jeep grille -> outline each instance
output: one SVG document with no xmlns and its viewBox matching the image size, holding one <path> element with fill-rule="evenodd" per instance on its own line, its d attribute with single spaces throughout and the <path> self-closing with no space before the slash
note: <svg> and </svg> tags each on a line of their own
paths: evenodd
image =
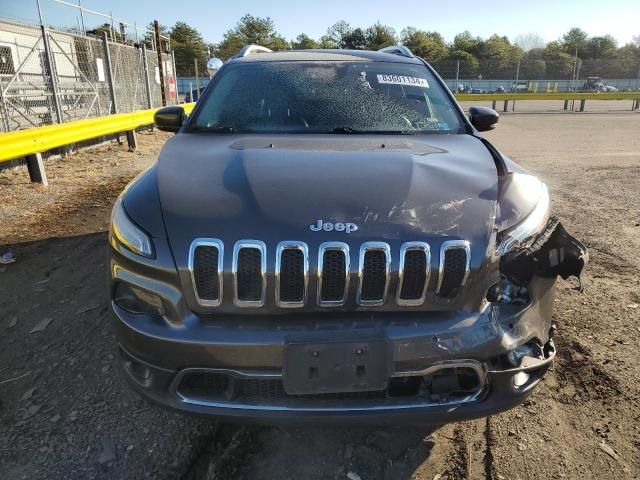
<svg viewBox="0 0 640 480">
<path fill-rule="evenodd" d="M 383 242 L 367 242 L 360 246 L 357 267 L 358 280 L 355 290 L 356 304 L 364 306 L 379 306 L 387 304 L 387 295 L 390 285 L 394 286 L 396 304 L 402 306 L 418 306 L 424 304 L 429 287 L 432 264 L 429 244 L 425 242 L 407 242 L 402 245 L 398 257 L 394 258 L 389 245 Z M 241 240 L 235 244 L 232 257 L 233 299 L 238 307 L 260 307 L 265 304 L 267 289 L 267 249 L 265 243 L 255 240 Z M 278 244 L 275 254 L 275 304 L 282 308 L 303 307 L 309 303 L 309 248 L 304 242 L 284 241 Z M 347 244 L 340 242 L 325 242 L 319 246 L 315 300 L 316 304 L 323 307 L 343 306 L 349 298 L 351 270 L 351 253 Z M 190 250 L 189 265 L 197 302 L 204 306 L 218 306 L 222 301 L 223 289 L 223 243 L 216 239 L 196 239 Z M 438 262 L 438 272 L 434 293 L 439 298 L 453 298 L 466 282 L 469 273 L 470 251 L 468 242 L 460 240 L 442 242 Z M 398 260 L 397 284 L 391 282 L 395 272 L 391 267 Z"/>
</svg>

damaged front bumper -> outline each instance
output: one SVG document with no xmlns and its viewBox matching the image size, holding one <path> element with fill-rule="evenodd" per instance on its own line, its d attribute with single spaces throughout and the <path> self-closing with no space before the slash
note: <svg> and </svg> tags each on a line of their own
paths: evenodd
<svg viewBox="0 0 640 480">
<path fill-rule="evenodd" d="M 485 416 L 509 409 L 523 401 L 540 381 L 555 356 L 552 338 L 551 314 L 555 279 L 536 277 L 530 283 L 531 301 L 526 305 L 487 302 L 481 312 L 420 312 L 368 315 L 332 314 L 331 318 L 288 320 L 274 325 L 274 319 L 217 318 L 214 324 L 195 315 L 185 321 L 186 327 L 178 329 L 163 325 L 152 317 L 132 316 L 114 304 L 114 322 L 125 373 L 135 389 L 148 398 L 164 406 L 184 412 L 225 418 L 268 422 L 330 420 L 396 425 L 403 419 L 412 424 L 436 424 Z M 379 390 L 320 394 L 290 394 L 283 381 L 287 345 L 293 342 L 321 342 L 327 339 L 367 343 L 365 339 L 384 339 L 389 361 L 389 374 L 384 386 Z"/>
</svg>

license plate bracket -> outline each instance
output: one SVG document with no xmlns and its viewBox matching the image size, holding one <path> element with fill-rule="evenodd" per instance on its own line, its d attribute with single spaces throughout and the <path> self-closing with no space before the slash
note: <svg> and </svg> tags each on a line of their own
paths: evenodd
<svg viewBox="0 0 640 480">
<path fill-rule="evenodd" d="M 286 343 L 284 351 L 283 384 L 286 393 L 294 395 L 332 393 L 344 393 L 364 391 L 380 391 L 387 387 L 389 375 L 389 360 L 388 343 L 386 339 L 369 339 L 360 341 L 310 342 L 303 341 Z"/>
</svg>

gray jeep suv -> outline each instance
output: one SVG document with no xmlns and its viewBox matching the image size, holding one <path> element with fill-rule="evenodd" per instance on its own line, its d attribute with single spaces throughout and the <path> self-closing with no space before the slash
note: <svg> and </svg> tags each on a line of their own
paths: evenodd
<svg viewBox="0 0 640 480">
<path fill-rule="evenodd" d="M 251 45 L 218 69 L 188 119 L 181 107 L 166 107 L 155 114 L 157 128 L 175 132 L 154 164 L 131 183 L 114 204 L 110 234 L 110 292 L 115 332 L 126 377 L 138 392 L 161 405 L 185 412 L 256 421 L 340 420 L 383 424 L 438 423 L 489 415 L 518 405 L 537 386 L 554 357 L 552 310 L 556 277 L 580 276 L 589 256 L 584 246 L 569 235 L 551 214 L 547 186 L 503 155 L 478 133 L 496 126 L 497 112 L 473 106 L 467 119 L 446 85 L 426 62 L 399 45 L 379 52 L 336 50 L 270 52 Z"/>
</svg>

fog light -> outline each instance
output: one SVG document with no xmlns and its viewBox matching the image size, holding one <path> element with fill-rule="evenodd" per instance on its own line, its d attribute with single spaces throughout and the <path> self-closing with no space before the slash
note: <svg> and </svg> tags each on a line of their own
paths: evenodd
<svg viewBox="0 0 640 480">
<path fill-rule="evenodd" d="M 513 382 L 515 387 L 519 388 L 525 385 L 528 381 L 530 377 L 529 373 L 524 372 L 520 372 L 513 376 Z"/>
<path fill-rule="evenodd" d="M 150 387 L 152 380 L 152 374 L 151 369 L 144 364 L 131 357 L 121 349 L 120 351 L 124 367 L 134 381 L 144 387 Z"/>
<path fill-rule="evenodd" d="M 158 315 L 164 315 L 165 311 L 164 305 L 162 299 L 158 296 L 154 294 L 133 286 L 127 283 L 119 282 L 116 287 L 114 295 L 114 301 L 118 306 L 131 313 L 137 314 Z"/>
</svg>

